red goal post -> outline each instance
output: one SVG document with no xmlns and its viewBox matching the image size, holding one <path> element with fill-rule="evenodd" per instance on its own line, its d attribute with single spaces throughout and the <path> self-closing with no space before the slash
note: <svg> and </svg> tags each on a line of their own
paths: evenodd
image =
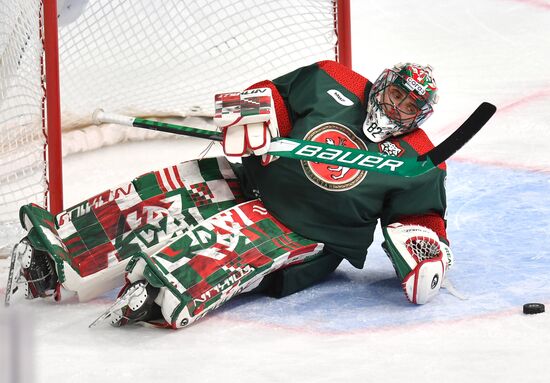
<svg viewBox="0 0 550 383">
<path fill-rule="evenodd" d="M 142 0 L 5 0 L 8 11 L 0 13 L 0 178 L 0 227 L 17 225 L 17 212 L 20 205 L 31 202 L 46 205 L 51 212 L 58 213 L 63 209 L 62 156 L 69 150 L 61 143 L 76 130 L 81 130 L 90 125 L 92 112 L 99 106 L 114 112 L 146 117 L 179 116 L 198 114 L 210 115 L 213 93 L 239 89 L 259 80 L 276 77 L 299 66 L 326 59 L 334 59 L 351 67 L 350 5 L 348 0 L 169 0 L 158 2 Z M 13 240 L 11 230 L 1 230 L 0 249 Z"/>
</svg>

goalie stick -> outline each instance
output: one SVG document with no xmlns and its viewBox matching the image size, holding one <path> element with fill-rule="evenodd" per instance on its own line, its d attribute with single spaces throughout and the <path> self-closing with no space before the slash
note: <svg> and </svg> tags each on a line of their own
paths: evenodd
<svg viewBox="0 0 550 383">
<path fill-rule="evenodd" d="M 391 175 L 397 175 L 407 177 L 413 177 L 426 173 L 445 161 L 466 144 L 486 124 L 496 111 L 496 107 L 488 102 L 483 102 L 464 123 L 459 126 L 449 137 L 429 151 L 416 157 L 406 158 L 399 158 L 382 153 L 360 150 L 346 147 L 288 138 L 274 138 L 270 146 L 268 153 L 274 156 L 317 162 Z M 93 113 L 93 123 L 112 123 L 207 139 L 221 142 L 223 138 L 222 133 L 207 130 L 110 113 L 106 113 L 101 108 Z"/>
</svg>

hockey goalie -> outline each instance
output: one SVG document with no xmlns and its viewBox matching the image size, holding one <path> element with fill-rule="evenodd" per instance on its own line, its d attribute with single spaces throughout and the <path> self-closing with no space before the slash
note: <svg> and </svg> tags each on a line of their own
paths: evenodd
<svg viewBox="0 0 550 383">
<path fill-rule="evenodd" d="M 332 273 L 344 259 L 357 268 L 362 268 L 378 221 L 383 229 L 383 247 L 394 267 L 407 299 L 414 304 L 424 304 L 436 296 L 453 260 L 446 234 L 445 163 L 418 177 L 405 178 L 328 164 L 273 157 L 268 152 L 272 139 L 281 136 L 383 153 L 398 157 L 415 157 L 434 147 L 419 126 L 430 116 L 437 101 L 437 87 L 430 67 L 410 63 L 398 64 L 384 71 L 374 83 L 337 62 L 323 61 L 293 71 L 276 79 L 261 81 L 242 92 L 217 94 L 215 123 L 223 130 L 223 146 L 226 156 L 243 158 L 241 162 L 229 162 L 226 157 L 189 161 L 146 174 L 85 200 L 55 216 L 35 204 L 23 206 L 20 211 L 21 223 L 28 233 L 14 249 L 6 299 L 19 295 L 29 298 L 60 297 L 60 289 L 76 292 L 81 300 L 88 300 L 123 285 L 115 303 L 98 319 L 119 326 L 136 323 L 175 328 L 186 327 L 239 293 L 252 292 L 283 297 L 318 283 Z"/>
</svg>

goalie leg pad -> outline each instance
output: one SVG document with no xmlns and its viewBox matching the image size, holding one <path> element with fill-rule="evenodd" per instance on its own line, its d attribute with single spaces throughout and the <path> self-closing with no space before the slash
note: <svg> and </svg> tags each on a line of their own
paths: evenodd
<svg viewBox="0 0 550 383">
<path fill-rule="evenodd" d="M 199 319 L 237 294 L 250 291 L 257 287 L 266 275 L 281 268 L 310 260 L 318 256 L 321 252 L 323 245 L 300 236 L 284 226 L 268 213 L 259 200 L 253 200 L 226 210 L 204 221 L 187 232 L 166 248 L 151 256 L 141 254 L 132 259 L 129 265 L 127 278 L 131 282 L 143 280 L 160 289 L 155 301 L 161 308 L 165 320 L 173 328 L 185 327 Z"/>
<path fill-rule="evenodd" d="M 81 301 L 89 300 L 124 284 L 125 268 L 134 254 L 141 252 L 152 254 L 163 248 L 176 237 L 197 223 L 243 200 L 236 176 L 225 158 L 212 158 L 199 161 L 190 161 L 145 174 L 128 183 L 122 184 L 90 198 L 54 216 L 44 209 L 34 204 L 23 206 L 20 210 L 20 218 L 22 225 L 28 232 L 27 238 L 33 248 L 47 253 L 54 263 L 58 280 L 67 290 L 76 292 Z"/>
<path fill-rule="evenodd" d="M 414 225 L 403 225 L 399 223 L 395 223 L 383 228 L 384 240 L 383 247 L 391 261 L 398 277 L 401 281 L 406 296 L 410 302 L 417 304 L 425 304 L 435 297 L 439 291 L 446 273 L 452 261 L 452 253 L 450 249 L 444 242 L 440 241 L 436 233 L 425 227 Z"/>
</svg>

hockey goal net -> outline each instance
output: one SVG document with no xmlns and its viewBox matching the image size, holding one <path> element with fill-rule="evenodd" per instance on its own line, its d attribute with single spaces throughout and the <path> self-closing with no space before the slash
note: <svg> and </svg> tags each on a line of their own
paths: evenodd
<svg viewBox="0 0 550 383">
<path fill-rule="evenodd" d="M 243 88 L 256 81 L 275 77 L 299 66 L 326 59 L 336 59 L 350 66 L 349 37 L 349 0 L 162 0 L 0 0 L 0 249 L 4 254 L 18 237 L 18 210 L 21 205 L 32 202 L 48 206 L 55 213 L 62 208 L 61 153 L 70 151 L 59 138 L 90 126 L 92 113 L 99 106 L 114 112 L 139 116 L 185 116 L 191 114 L 211 115 L 214 93 Z M 92 148 L 102 145 L 94 142 Z"/>
</svg>

